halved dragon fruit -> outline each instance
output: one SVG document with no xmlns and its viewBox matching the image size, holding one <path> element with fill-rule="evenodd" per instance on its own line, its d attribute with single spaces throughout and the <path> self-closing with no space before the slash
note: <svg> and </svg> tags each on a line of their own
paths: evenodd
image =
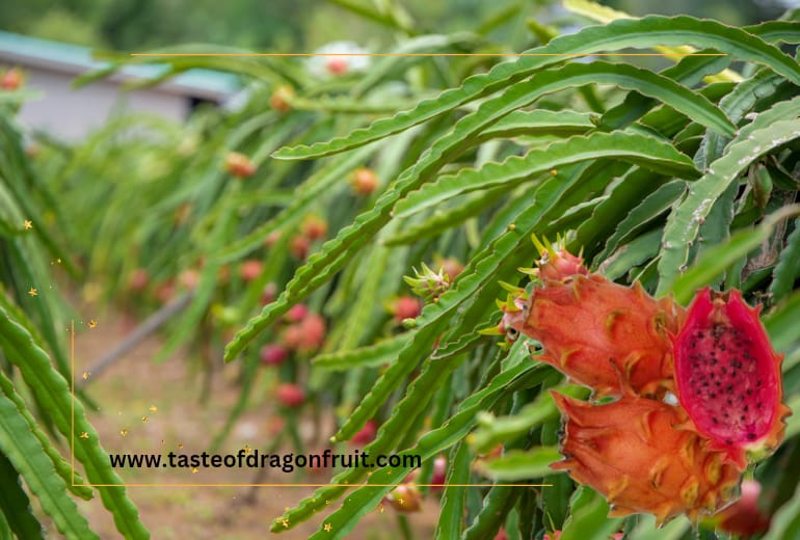
<svg viewBox="0 0 800 540">
<path fill-rule="evenodd" d="M 782 401 L 781 366 L 782 356 L 775 353 L 758 316 L 760 307 L 753 309 L 744 302 L 739 291 L 733 290 L 727 293 L 717 293 L 705 288 L 699 292 L 689 310 L 685 323 L 673 338 L 675 387 L 678 399 L 690 418 L 692 427 L 709 440 L 708 448 L 725 452 L 729 460 L 743 470 L 747 465 L 747 453 L 751 452 L 762 457 L 780 444 L 785 428 L 784 419 L 791 411 Z"/>
</svg>

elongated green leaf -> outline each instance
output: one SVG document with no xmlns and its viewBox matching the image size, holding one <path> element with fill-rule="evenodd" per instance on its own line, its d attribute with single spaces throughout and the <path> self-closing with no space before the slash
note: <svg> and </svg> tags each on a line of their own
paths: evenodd
<svg viewBox="0 0 800 540">
<path fill-rule="evenodd" d="M 356 349 L 317 355 L 312 361 L 315 367 L 335 371 L 341 371 L 364 367 L 373 367 L 382 365 L 390 362 L 396 358 L 399 350 L 403 348 L 411 338 L 411 333 L 403 333 L 370 346 L 363 347 Z"/>
<path fill-rule="evenodd" d="M 550 393 L 546 392 L 537 397 L 535 401 L 525 406 L 516 415 L 505 417 L 498 417 L 486 412 L 480 413 L 477 419 L 478 427 L 470 438 L 470 444 L 477 453 L 486 453 L 505 441 L 512 440 L 526 433 L 534 428 L 559 417 L 559 412 Z M 590 394 L 587 388 L 575 385 L 557 388 L 559 392 L 574 398 L 585 399 Z"/>
<path fill-rule="evenodd" d="M 668 210 L 674 203 L 686 190 L 686 182 L 677 180 L 663 185 L 643 199 L 641 203 L 632 210 L 618 225 L 613 235 L 607 240 L 605 249 L 597 258 L 604 260 L 623 243 L 649 223 Z"/>
<path fill-rule="evenodd" d="M 621 160 L 662 171 L 669 171 L 674 175 L 692 178 L 699 176 L 690 158 L 676 151 L 671 145 L 656 139 L 622 132 L 609 133 L 594 133 L 585 137 L 576 136 L 564 141 L 554 142 L 546 148 L 533 150 L 521 157 L 514 156 L 501 163 L 489 163 L 479 170 L 464 169 L 455 175 L 443 177 L 415 192 L 398 204 L 395 211 L 397 216 L 402 217 L 435 205 L 455 196 L 472 191 L 504 185 L 512 187 L 519 182 L 546 171 L 556 170 L 560 167 L 573 163 L 604 158 Z"/>
<path fill-rule="evenodd" d="M 489 140 L 497 138 L 507 138 L 521 135 L 532 136 L 541 135 L 560 136 L 581 134 L 595 127 L 591 119 L 596 117 L 588 113 L 581 113 L 569 110 L 553 111 L 541 109 L 530 111 L 515 111 L 500 120 L 481 134 L 480 140 Z"/>
<path fill-rule="evenodd" d="M 768 21 L 760 24 L 742 27 L 742 29 L 768 42 L 773 43 L 781 42 L 788 43 L 800 43 L 800 31 L 795 21 Z"/>
<path fill-rule="evenodd" d="M 466 499 L 467 490 L 466 486 L 470 481 L 471 454 L 467 445 L 462 442 L 457 444 L 452 452 L 445 480 L 445 487 L 442 495 L 440 515 L 437 524 L 435 540 L 448 540 L 460 536 L 464 520 L 464 507 Z"/>
<path fill-rule="evenodd" d="M 691 187 L 688 196 L 670 216 L 665 229 L 660 261 L 658 267 L 661 278 L 656 295 L 661 296 L 669 290 L 688 262 L 689 247 L 696 239 L 699 228 L 716 200 L 735 179 L 756 159 L 791 140 L 800 137 L 800 120 L 784 120 L 775 122 L 770 127 L 750 132 L 743 130 L 729 147 L 727 153 L 721 158 L 713 163 L 707 173 Z"/>
<path fill-rule="evenodd" d="M 603 497 L 587 486 L 580 486 L 571 499 L 570 514 L 564 524 L 561 537 L 565 540 L 605 540 L 621 526 L 622 518 L 608 518 L 609 505 Z"/>
<path fill-rule="evenodd" d="M 84 481 L 72 468 L 50 441 L 47 436 L 38 426 L 33 416 L 20 396 L 16 392 L 11 381 L 0 371 L 0 391 L 17 406 L 19 412 L 28 422 L 30 432 L 36 437 L 44 450 L 53 463 L 55 470 L 62 478 L 70 491 L 83 499 L 88 500 L 92 499 L 92 492 L 89 487 L 78 485 Z"/>
<path fill-rule="evenodd" d="M 493 485 L 483 500 L 483 506 L 471 524 L 461 537 L 462 540 L 479 540 L 487 538 L 494 538 L 509 512 L 513 507 L 522 491 L 514 487 L 505 485 Z"/>
<path fill-rule="evenodd" d="M 800 536 L 800 486 L 798 486 L 793 497 L 783 506 L 777 512 L 773 518 L 769 530 L 762 540 L 783 540 Z"/>
<path fill-rule="evenodd" d="M 504 186 L 496 189 L 488 189 L 479 194 L 448 209 L 436 210 L 426 219 L 422 222 L 414 224 L 398 233 L 383 240 L 383 245 L 390 246 L 408 244 L 439 234 L 448 229 L 462 224 L 465 220 L 478 214 L 491 205 L 508 191 Z"/>
<path fill-rule="evenodd" d="M 380 57 L 376 59 L 373 66 L 365 73 L 364 77 L 353 86 L 351 93 L 354 97 L 358 97 L 383 81 L 389 76 L 396 73 L 401 74 L 409 67 L 430 60 L 425 56 L 401 56 L 430 53 L 457 48 L 462 50 L 466 47 L 472 49 L 480 37 L 470 33 L 460 32 L 449 35 L 424 35 L 405 40 L 387 52 L 397 56 Z"/>
<path fill-rule="evenodd" d="M 796 322 L 800 316 L 800 292 L 796 292 L 778 302 L 774 309 L 764 316 L 763 320 L 773 345 L 777 351 L 788 352 L 792 346 L 797 344 L 800 339 L 796 330 Z"/>
<path fill-rule="evenodd" d="M 775 91 L 778 86 L 786 80 L 776 74 L 765 71 L 740 83 L 734 90 L 720 100 L 719 106 L 733 122 L 739 122 L 758 100 Z M 713 132 L 707 132 L 704 139 L 702 150 L 697 159 L 700 168 L 704 168 L 720 157 L 726 144 L 730 141 L 730 137 L 725 137 Z"/>
<path fill-rule="evenodd" d="M 650 515 L 643 515 L 638 518 L 640 523 L 629 533 L 630 540 L 680 540 L 691 527 L 691 523 L 684 517 L 679 517 L 660 527 L 656 527 L 655 517 Z"/>
<path fill-rule="evenodd" d="M 643 48 L 655 45 L 679 46 L 691 44 L 704 48 L 713 48 L 741 60 L 763 64 L 800 85 L 800 66 L 777 48 L 744 31 L 706 20 L 702 21 L 688 17 L 669 17 L 650 16 L 636 20 L 619 20 L 604 26 L 587 27 L 576 33 L 554 39 L 544 46 L 524 53 L 537 56 L 524 56 L 514 63 L 505 63 L 495 66 L 489 73 L 468 78 L 460 88 L 446 91 L 435 99 L 421 102 L 412 110 L 399 113 L 391 118 L 378 120 L 366 129 L 355 131 L 345 138 L 338 138 L 328 142 L 281 149 L 274 156 L 282 159 L 307 159 L 344 151 L 402 131 L 470 101 L 516 83 L 539 69 L 563 61 L 558 55 L 577 55 L 628 48 Z"/>
<path fill-rule="evenodd" d="M 137 508 L 126 495 L 122 482 L 111 466 L 108 456 L 99 444 L 97 432 L 87 420 L 82 403 L 72 397 L 67 381 L 51 367 L 50 360 L 46 353 L 34 343 L 29 333 L 11 318 L 6 310 L 0 306 L 0 344 L 8 360 L 17 367 L 26 383 L 36 395 L 37 399 L 49 412 L 59 431 L 71 441 L 76 441 L 74 449 L 75 456 L 84 466 L 88 480 L 92 483 L 119 487 L 98 487 L 104 505 L 113 515 L 118 529 L 125 537 L 138 540 L 149 538 L 149 534 L 139 520 Z M 79 437 L 84 432 L 88 438 Z"/>
<path fill-rule="evenodd" d="M 795 281 L 800 275 L 800 219 L 794 221 L 794 229 L 787 239 L 785 246 L 778 256 L 778 260 L 773 275 L 773 279 L 769 289 L 774 298 L 778 299 L 782 298 L 792 290 Z"/>
<path fill-rule="evenodd" d="M 660 74 L 688 87 L 692 87 L 702 81 L 703 77 L 720 72 L 730 64 L 731 58 L 727 56 L 688 56 L 681 59 L 679 63 L 660 72 Z M 659 103 L 658 99 L 646 97 L 634 92 L 627 95 L 624 101 L 619 105 L 610 109 L 604 113 L 599 123 L 600 129 L 609 130 L 624 128 L 640 118 Z M 704 54 L 714 54 L 713 50 L 708 49 L 700 52 Z"/>
<path fill-rule="evenodd" d="M 601 273 L 611 280 L 616 280 L 633 268 L 642 264 L 656 256 L 659 250 L 659 243 L 663 232 L 659 229 L 655 229 L 635 238 L 629 243 L 623 246 L 609 258 L 604 260 L 599 269 Z"/>
<path fill-rule="evenodd" d="M 24 479 L 31 491 L 39 500 L 43 508 L 52 518 L 58 529 L 66 538 L 78 540 L 100 538 L 90 528 L 85 518 L 80 514 L 74 501 L 68 496 L 65 482 L 55 471 L 52 462 L 39 441 L 30 431 L 29 424 L 21 414 L 12 400 L 3 392 L 0 396 L 0 450 Z"/>
<path fill-rule="evenodd" d="M 733 262 L 745 256 L 751 251 L 756 248 L 771 235 L 777 223 L 786 218 L 800 213 L 800 204 L 786 207 L 766 218 L 761 225 L 754 229 L 741 231 L 731 236 L 728 241 L 708 249 L 690 269 L 681 275 L 675 280 L 671 289 L 678 303 L 684 304 L 691 300 L 697 289 L 709 283 L 716 277 L 722 275 Z"/>
<path fill-rule="evenodd" d="M 17 538 L 23 539 L 40 540 L 45 538 L 43 528 L 31 511 L 30 502 L 27 495 L 20 484 L 20 478 L 17 472 L 5 456 L 0 453 L 0 484 L 3 488 L 0 492 L 0 519 L 5 518 L 9 529 L 8 539 L 12 538 L 11 533 L 15 534 Z M 3 537 L 0 529 L 0 539 Z"/>
<path fill-rule="evenodd" d="M 501 457 L 476 463 L 475 468 L 482 474 L 491 478 L 496 481 L 520 481 L 540 478 L 555 473 L 550 467 L 551 464 L 562 459 L 557 447 L 539 447 L 531 450 L 510 450 Z"/>
</svg>

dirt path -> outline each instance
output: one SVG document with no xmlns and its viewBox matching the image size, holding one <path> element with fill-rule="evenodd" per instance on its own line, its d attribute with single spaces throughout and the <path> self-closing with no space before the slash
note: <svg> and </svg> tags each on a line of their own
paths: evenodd
<svg viewBox="0 0 800 540">
<path fill-rule="evenodd" d="M 112 453 L 201 453 L 209 448 L 212 438 L 218 433 L 238 395 L 237 366 L 222 366 L 212 378 L 211 399 L 202 405 L 198 400 L 203 383 L 197 358 L 173 358 L 159 365 L 153 361 L 161 341 L 151 337 L 106 371 L 96 377 L 88 373 L 87 391 L 101 406 L 90 417 L 106 450 Z M 184 539 L 203 540 L 219 539 L 242 540 L 270 537 L 300 540 L 315 532 L 326 513 L 281 535 L 269 534 L 271 520 L 314 490 L 306 487 L 257 487 L 255 504 L 246 502 L 253 487 L 128 487 L 129 494 L 139 507 L 142 520 L 150 530 L 154 540 Z M 275 428 L 274 409 L 268 397 L 268 377 L 259 377 L 251 406 L 237 423 L 221 453 L 235 453 L 246 445 L 252 448 L 262 448 L 272 440 Z M 128 469 L 117 471 L 127 484 L 142 483 L 242 484 L 254 482 L 254 471 L 245 469 L 210 469 L 194 472 L 190 469 Z M 99 316 L 96 328 L 79 332 L 76 338 L 76 372 L 80 378 L 92 363 L 115 346 L 131 328 L 131 323 L 118 316 Z M 387 507 L 384 512 L 372 511 L 347 538 L 371 540 L 401 539 L 394 510 Z M 77 502 L 103 539 L 119 538 L 109 514 L 103 510 L 97 495 L 92 502 Z M 411 515 L 415 538 L 432 539 L 438 512 L 438 501 L 426 500 L 423 513 Z M 293 476 L 272 472 L 259 483 L 285 483 L 302 481 Z M 303 480 L 303 482 L 326 483 L 331 475 L 323 473 Z M 330 507 L 335 510 L 340 505 L 334 501 Z"/>
</svg>

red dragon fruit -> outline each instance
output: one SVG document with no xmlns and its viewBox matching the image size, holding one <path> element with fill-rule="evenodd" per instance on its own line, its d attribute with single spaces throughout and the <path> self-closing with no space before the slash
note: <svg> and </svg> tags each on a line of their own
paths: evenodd
<svg viewBox="0 0 800 540">
<path fill-rule="evenodd" d="M 726 462 L 724 453 L 706 449 L 702 437 L 690 430 L 674 428 L 686 419 L 682 410 L 659 401 L 627 394 L 615 402 L 599 405 L 589 403 L 552 393 L 558 407 L 565 416 L 564 436 L 561 443 L 561 451 L 565 459 L 550 466 L 557 470 L 567 470 L 574 480 L 590 486 L 603 495 L 612 506 L 611 516 L 623 516 L 638 512 L 654 514 L 659 523 L 684 513 L 694 521 L 700 513 L 711 513 L 727 501 L 739 480 L 740 473 L 735 466 Z"/>
<path fill-rule="evenodd" d="M 691 306 L 685 323 L 673 339 L 675 361 L 674 372 L 677 397 L 690 418 L 692 427 L 709 440 L 709 449 L 724 451 L 730 460 L 743 470 L 746 466 L 748 451 L 762 457 L 778 446 L 783 437 L 785 427 L 784 418 L 791 412 L 782 402 L 781 367 L 782 355 L 776 354 L 758 317 L 759 308 L 750 308 L 743 300 L 739 291 L 733 290 L 728 293 L 716 293 L 707 288 L 700 291 Z"/>
</svg>

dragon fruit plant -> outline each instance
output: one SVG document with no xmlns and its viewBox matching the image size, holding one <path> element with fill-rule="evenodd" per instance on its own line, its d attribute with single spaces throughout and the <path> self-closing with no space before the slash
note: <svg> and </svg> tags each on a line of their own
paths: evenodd
<svg viewBox="0 0 800 540">
<path fill-rule="evenodd" d="M 532 291 L 508 299 L 500 329 L 512 340 L 521 333 L 540 342 L 544 351 L 536 358 L 556 368 L 571 379 L 594 390 L 594 400 L 609 396 L 618 398 L 611 403 L 585 402 L 553 392 L 555 401 L 565 420 L 561 449 L 564 459 L 552 465 L 553 470 L 566 470 L 575 481 L 593 487 L 612 504 L 611 517 L 650 512 L 660 523 L 683 513 L 695 522 L 701 513 L 713 513 L 730 500 L 749 461 L 764 457 L 781 443 L 789 409 L 782 401 L 781 355 L 776 354 L 758 317 L 759 309 L 749 308 L 736 289 L 724 294 L 701 289 L 687 312 L 669 298 L 655 300 L 637 284 L 625 287 L 587 270 L 581 259 L 558 247 L 545 247 L 535 239 L 543 257 L 530 273 L 535 277 Z"/>
</svg>

